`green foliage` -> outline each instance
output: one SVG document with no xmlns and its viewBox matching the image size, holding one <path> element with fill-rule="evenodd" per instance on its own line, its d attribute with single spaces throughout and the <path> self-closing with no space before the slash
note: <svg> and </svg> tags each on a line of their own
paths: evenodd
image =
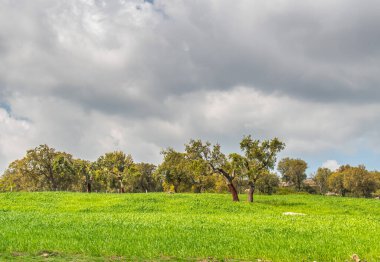
<svg viewBox="0 0 380 262">
<path fill-rule="evenodd" d="M 283 158 L 278 164 L 278 168 L 277 166 L 278 171 L 282 174 L 282 178 L 284 182 L 289 182 L 294 185 L 297 191 L 300 191 L 302 187 L 303 182 L 306 178 L 307 177 L 305 172 L 307 168 L 307 163 L 304 161 L 300 159 Z"/>
<path fill-rule="evenodd" d="M 240 147 L 243 152 L 245 157 L 243 161 L 245 165 L 246 170 L 248 177 L 252 180 L 257 180 L 260 175 L 267 172 L 272 169 L 273 169 L 276 162 L 276 158 L 278 153 L 285 148 L 285 144 L 277 138 L 273 138 L 272 140 L 262 140 L 264 141 L 257 140 L 253 140 L 250 135 L 244 137 L 240 143 Z"/>
<path fill-rule="evenodd" d="M 0 191 L 5 191 L 3 192 L 12 191 L 17 191 L 28 190 L 28 188 L 32 192 L 35 187 L 33 181 L 34 180 L 27 177 L 26 172 L 23 172 L 23 168 L 25 165 L 25 161 L 21 160 L 15 160 L 10 164 L 8 168 L 0 179 Z"/>
<path fill-rule="evenodd" d="M 273 168 L 276 161 L 276 155 L 284 148 L 285 144 L 280 141 L 276 138 L 269 140 L 259 141 L 261 140 L 253 140 L 251 136 L 244 136 L 240 144 L 241 149 L 244 154 L 232 153 L 227 156 L 221 152 L 221 148 L 219 144 L 212 145 L 208 142 L 203 143 L 201 140 L 192 140 L 184 147 L 188 158 L 193 161 L 202 161 L 209 166 L 210 174 L 219 174 L 224 178 L 232 194 L 236 191 L 249 184 L 253 190 L 249 192 L 253 195 L 255 183 L 262 176 L 266 174 Z M 238 201 L 238 196 L 232 198 L 236 201 Z M 269 192 L 274 188 L 270 187 Z M 260 184 L 263 185 L 264 181 Z"/>
<path fill-rule="evenodd" d="M 73 191 L 84 192 L 87 190 L 86 185 L 92 181 L 91 170 L 92 163 L 89 161 L 84 160 L 80 159 L 75 159 L 74 158 L 73 163 L 74 172 L 77 180 L 73 181 L 72 188 Z"/>
<path fill-rule="evenodd" d="M 295 189 L 291 187 L 280 187 L 276 190 L 276 194 L 279 195 L 287 195 L 296 194 L 300 192 L 295 191 Z"/>
<path fill-rule="evenodd" d="M 135 176 L 137 171 L 132 158 L 131 155 L 127 155 L 120 151 L 118 151 L 107 153 L 99 158 L 93 165 L 93 168 L 96 175 L 95 175 L 94 179 L 97 186 L 108 192 L 125 192 L 125 184 L 130 176 Z"/>
<path fill-rule="evenodd" d="M 276 192 L 277 189 L 279 185 L 279 179 L 277 175 L 272 173 L 265 173 L 258 179 L 256 183 L 258 190 L 262 193 L 270 195 Z"/>
<path fill-rule="evenodd" d="M 372 192 L 373 197 L 380 198 L 380 189 L 376 190 L 373 194 Z"/>
<path fill-rule="evenodd" d="M 344 185 L 344 177 L 343 173 L 339 172 L 335 172 L 331 174 L 328 179 L 328 186 L 330 190 L 336 193 L 342 195 L 340 196 L 345 196 L 345 195 L 347 191 Z"/>
<path fill-rule="evenodd" d="M 327 193 L 329 189 L 328 186 L 328 180 L 332 173 L 330 169 L 326 168 L 318 168 L 318 169 L 313 179 L 315 179 L 314 180 L 319 188 L 319 192 L 323 194 Z"/>
<path fill-rule="evenodd" d="M 164 159 L 158 167 L 148 163 L 134 163 L 132 156 L 120 151 L 106 153 L 93 162 L 75 158 L 70 154 L 58 151 L 45 145 L 41 145 L 28 151 L 24 157 L 11 163 L 0 178 L 0 192 L 19 191 L 57 191 L 98 192 L 129 192 L 133 193 L 170 191 L 177 192 L 192 192 L 196 193 L 213 192 L 224 193 L 230 191 L 234 201 L 239 201 L 238 193 L 243 193 L 248 191 L 249 201 L 253 201 L 253 194 L 256 187 L 262 193 L 271 194 L 276 191 L 279 183 L 278 178 L 270 173 L 275 164 L 277 154 L 284 148 L 284 144 L 276 138 L 269 140 L 255 140 L 250 136 L 245 136 L 240 143 L 242 154 L 236 153 L 224 154 L 220 145 L 193 139 L 186 144 L 184 152 L 178 152 L 171 148 L 162 151 Z M 337 194 L 344 196 L 367 197 L 377 196 L 375 192 L 380 189 L 380 171 L 369 171 L 363 166 L 353 167 L 349 165 L 342 166 L 334 173 L 325 168 L 319 168 L 312 180 L 305 180 L 307 163 L 300 159 L 283 158 L 277 166 L 286 184 L 281 186 L 293 186 L 298 192 L 303 191 L 310 193 Z M 279 188 L 281 193 L 286 193 L 283 188 Z"/>
<path fill-rule="evenodd" d="M 28 256 L 36 261 L 60 260 L 67 261 L 157 261 L 161 260 L 182 261 L 228 260 L 233 261 L 298 261 L 350 261 L 350 256 L 355 253 L 364 261 L 380 261 L 380 223 L 380 201 L 372 199 L 361 199 L 319 196 L 317 195 L 257 196 L 255 205 L 231 202 L 226 194 L 166 194 L 162 193 L 134 194 L 92 194 L 44 192 L 42 193 L 0 193 L 0 261 L 15 261 L 20 257 L 19 261 L 27 261 Z M 304 213 L 304 216 L 285 216 L 284 212 Z"/>
<path fill-rule="evenodd" d="M 158 192 L 162 191 L 162 184 L 160 178 L 156 176 L 155 175 L 156 166 L 152 164 L 146 163 L 137 163 L 136 166 L 137 172 L 137 176 L 134 176 L 135 179 L 132 182 L 133 188 L 132 192 Z"/>
<path fill-rule="evenodd" d="M 42 145 L 32 150 L 28 150 L 25 157 L 10 164 L 8 168 L 0 179 L 0 191 L 54 191 L 58 190 L 63 191 L 86 191 L 89 183 L 93 191 L 98 192 L 132 192 L 161 191 L 161 181 L 154 175 L 155 165 L 144 163 L 135 164 L 131 156 L 119 151 L 107 153 L 99 158 L 94 162 L 73 158 L 69 153 L 59 152 L 45 145 Z"/>
<path fill-rule="evenodd" d="M 200 148 L 187 148 L 188 152 L 182 153 L 178 152 L 171 148 L 163 151 L 164 159 L 157 169 L 156 172 L 157 176 L 160 176 L 163 182 L 163 187 L 165 191 L 182 192 L 192 192 L 196 193 L 207 192 L 218 192 L 223 189 L 217 186 L 219 178 L 215 175 L 209 167 L 207 161 L 203 158 L 199 158 L 203 152 L 199 150 L 207 150 L 208 148 L 202 146 L 201 141 L 196 141 L 199 142 L 196 146 Z"/>
<path fill-rule="evenodd" d="M 70 190 L 72 184 L 76 179 L 75 175 L 73 159 L 71 155 L 63 152 L 58 152 L 46 145 L 40 145 L 40 146 L 28 151 L 25 157 L 10 164 L 8 169 L 5 171 L 2 184 L 8 189 L 12 188 L 12 190 L 19 191 L 53 190 Z"/>
<path fill-rule="evenodd" d="M 207 170 L 209 174 L 219 174 L 222 172 L 229 173 L 233 171 L 233 165 L 231 157 L 227 157 L 221 150 L 221 146 L 218 144 L 213 145 L 209 142 L 203 142 L 200 140 L 195 140 L 191 139 L 188 144 L 185 145 L 185 151 L 187 159 L 191 161 L 198 161 L 201 165 L 206 166 L 206 170 Z"/>
<path fill-rule="evenodd" d="M 370 197 L 372 192 L 376 191 L 376 182 L 372 174 L 367 171 L 364 166 L 359 166 L 357 167 L 352 167 L 345 169 L 342 173 L 344 178 L 343 183 L 346 190 L 351 193 L 355 196 L 359 196 Z"/>
<path fill-rule="evenodd" d="M 190 170 L 188 166 L 190 162 L 186 158 L 186 154 L 178 152 L 171 148 L 168 149 L 161 152 L 164 157 L 163 163 L 158 167 L 157 172 L 159 176 L 160 174 L 163 181 L 163 187 L 165 191 L 169 191 L 173 190 L 175 192 L 189 192 L 192 185 L 191 175 Z"/>
<path fill-rule="evenodd" d="M 352 167 L 348 165 L 340 167 L 337 171 L 331 174 L 328 179 L 328 185 L 330 190 L 343 196 L 347 194 L 358 197 L 371 197 L 374 192 L 379 188 L 379 173 L 375 171 L 371 172 L 367 171 L 365 167 L 361 165 L 357 167 Z"/>
<path fill-rule="evenodd" d="M 239 155 L 237 154 L 231 154 L 227 157 L 221 150 L 220 144 L 211 145 L 211 142 L 203 142 L 200 140 L 195 140 L 191 139 L 189 143 L 185 145 L 185 149 L 186 159 L 191 163 L 201 167 L 201 172 L 194 176 L 200 178 L 206 176 L 213 176 L 217 175 L 221 176 L 224 180 L 228 189 L 232 195 L 233 201 L 239 201 L 238 192 L 236 188 L 236 181 L 241 175 L 239 167 L 236 163 L 234 157 Z M 216 178 L 215 181 L 219 186 L 214 186 L 219 188 L 220 183 L 220 179 Z"/>
<path fill-rule="evenodd" d="M 256 187 L 256 183 L 259 179 L 263 177 L 261 185 L 263 188 L 263 182 L 270 177 L 264 177 L 265 175 L 269 176 L 269 171 L 273 169 L 275 164 L 277 155 L 280 151 L 284 149 L 285 144 L 277 138 L 270 140 L 253 140 L 251 136 L 244 136 L 240 144 L 240 147 L 244 154 L 238 162 L 241 167 L 242 173 L 247 178 L 249 187 L 248 198 L 248 202 L 253 202 L 253 195 Z M 268 187 L 268 192 L 272 192 L 273 186 Z M 272 184 L 275 180 L 270 179 Z"/>
<path fill-rule="evenodd" d="M 255 182 L 262 175 L 267 173 L 274 168 L 276 162 L 276 158 L 278 153 L 285 148 L 285 144 L 277 138 L 270 140 L 262 140 L 264 141 L 257 140 L 253 140 L 250 135 L 244 137 L 240 143 L 240 147 L 244 154 L 244 158 L 240 161 L 243 165 L 245 170 L 245 174 L 248 176 L 249 180 Z"/>
</svg>

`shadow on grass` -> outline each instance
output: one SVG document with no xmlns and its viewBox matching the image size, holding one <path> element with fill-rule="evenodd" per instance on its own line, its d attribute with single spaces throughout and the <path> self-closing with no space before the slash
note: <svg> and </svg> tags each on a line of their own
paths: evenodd
<svg viewBox="0 0 380 262">
<path fill-rule="evenodd" d="M 271 200 L 259 200 L 255 201 L 256 203 L 261 204 L 273 206 L 288 206 L 286 207 L 293 206 L 305 206 L 306 204 L 307 203 L 299 202 L 292 202 L 281 200 L 273 199 L 269 199 Z"/>
<path fill-rule="evenodd" d="M 107 256 L 101 257 L 87 256 L 79 254 L 70 254 L 62 253 L 54 251 L 41 251 L 35 254 L 24 253 L 20 252 L 13 252 L 10 254 L 0 254 L 0 261 L 41 261 L 45 262 L 50 261 L 56 261 L 60 262 L 67 261 L 74 261 L 79 262 L 92 261 L 97 262 L 104 261 L 108 262 L 117 261 L 142 261 L 146 262 L 161 261 L 186 261 L 209 262 L 224 261 L 235 262 L 240 261 L 244 262 L 249 260 L 230 259 L 232 258 L 215 258 L 211 257 L 203 258 L 180 258 L 176 257 L 164 256 L 149 259 L 149 258 L 128 257 L 116 256 Z M 270 262 L 266 260 L 259 259 L 254 261 Z"/>
</svg>

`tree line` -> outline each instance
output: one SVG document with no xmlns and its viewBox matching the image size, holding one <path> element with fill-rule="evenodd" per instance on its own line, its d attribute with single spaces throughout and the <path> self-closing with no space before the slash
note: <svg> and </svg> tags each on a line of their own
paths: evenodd
<svg viewBox="0 0 380 262">
<path fill-rule="evenodd" d="M 339 169 L 334 172 L 326 168 L 319 168 L 313 178 L 316 183 L 318 187 L 318 191 L 323 194 L 329 193 L 329 192 L 337 195 L 346 196 L 346 195 L 358 197 L 369 197 L 373 196 L 380 197 L 380 172 L 376 171 L 369 171 L 362 165 L 355 167 L 348 165 L 342 165 Z"/>
<path fill-rule="evenodd" d="M 233 201 L 239 201 L 239 194 L 247 193 L 248 202 L 253 202 L 255 191 L 265 194 L 271 194 L 277 191 L 296 192 L 305 191 L 310 193 L 333 194 L 370 197 L 379 193 L 380 185 L 380 173 L 375 171 L 370 172 L 366 170 L 364 166 L 353 167 L 346 165 L 333 172 L 325 168 L 319 168 L 313 178 L 306 180 L 307 163 L 301 159 L 285 158 L 278 162 L 277 169 L 281 177 L 274 172 L 278 154 L 286 145 L 277 138 L 266 140 L 253 139 L 251 135 L 243 137 L 240 143 L 241 152 L 227 154 L 223 152 L 220 145 L 192 139 L 186 144 L 183 153 L 170 148 L 162 150 L 163 160 L 158 166 L 148 163 L 135 163 L 132 156 L 120 151 L 109 152 L 103 155 L 93 162 L 75 158 L 70 154 L 58 151 L 46 145 L 41 145 L 28 151 L 23 158 L 12 162 L 0 178 L 0 191 L 61 191 L 121 193 L 130 192 L 192 192 L 196 193 L 209 192 L 230 192 Z"/>
</svg>

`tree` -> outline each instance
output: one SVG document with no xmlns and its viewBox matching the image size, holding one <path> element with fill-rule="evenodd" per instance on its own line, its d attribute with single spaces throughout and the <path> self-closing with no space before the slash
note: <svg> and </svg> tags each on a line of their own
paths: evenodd
<svg viewBox="0 0 380 262">
<path fill-rule="evenodd" d="M 378 171 L 372 171 L 370 172 L 373 177 L 374 180 L 376 184 L 376 189 L 380 189 L 380 172 Z"/>
<path fill-rule="evenodd" d="M 76 180 L 73 186 L 75 187 L 75 191 L 85 191 L 89 193 L 93 192 L 92 191 L 93 176 L 92 175 L 92 163 L 89 161 L 84 160 L 80 159 L 74 159 L 74 165 L 75 173 L 77 176 Z"/>
<path fill-rule="evenodd" d="M 261 175 L 259 179 L 257 179 L 257 182 L 256 182 L 258 190 L 263 193 L 270 195 L 275 192 L 279 185 L 279 179 L 277 175 L 273 173 L 263 173 L 265 174 Z"/>
<path fill-rule="evenodd" d="M 282 175 L 282 179 L 287 182 L 291 182 L 296 187 L 297 191 L 300 191 L 302 186 L 303 180 L 305 180 L 307 176 L 305 172 L 307 168 L 307 163 L 304 161 L 300 159 L 283 158 L 278 164 L 278 170 Z"/>
<path fill-rule="evenodd" d="M 371 197 L 378 187 L 378 184 L 376 176 L 376 172 L 368 172 L 365 167 L 366 166 L 360 165 L 357 167 L 353 167 L 349 165 L 344 165 L 331 175 L 328 180 L 329 189 L 344 196 L 348 193 L 352 195 L 357 197 L 362 196 L 367 197 Z"/>
<path fill-rule="evenodd" d="M 55 149 L 50 148 L 46 145 L 41 145 L 33 150 L 27 150 L 26 160 L 27 164 L 25 171 L 31 175 L 29 176 L 34 176 L 40 183 L 40 187 L 45 188 L 45 184 L 50 190 L 56 190 L 58 186 L 58 179 L 57 174 L 54 173 L 54 158 L 56 155 Z"/>
<path fill-rule="evenodd" d="M 190 190 L 191 186 L 191 180 L 190 175 L 188 167 L 187 169 L 188 162 L 185 156 L 185 153 L 178 152 L 171 148 L 162 151 L 161 153 L 164 157 L 163 163 L 158 166 L 157 173 L 162 176 L 163 181 L 163 185 L 165 190 L 169 190 L 173 189 L 176 193 Z"/>
<path fill-rule="evenodd" d="M 249 186 L 248 201 L 253 203 L 253 195 L 255 191 L 256 182 L 261 176 L 267 173 L 274 168 L 276 161 L 277 154 L 285 148 L 285 144 L 277 138 L 270 140 L 265 140 L 261 141 L 252 139 L 251 135 L 244 136 L 240 144 L 240 147 L 244 154 L 244 157 L 240 158 L 237 162 L 242 165 L 242 169 L 244 173 L 247 177 Z M 238 156 L 235 157 L 239 158 Z"/>
<path fill-rule="evenodd" d="M 208 166 L 208 174 L 217 174 L 223 176 L 223 177 L 232 196 L 232 201 L 239 201 L 238 193 L 234 184 L 234 180 L 238 175 L 237 169 L 239 168 L 231 156 L 227 157 L 224 153 L 221 152 L 221 148 L 219 144 L 211 145 L 210 141 L 205 143 L 200 140 L 195 140 L 191 139 L 189 143 L 185 145 L 185 149 L 186 153 L 188 159 L 194 161 L 200 161 Z"/>
<path fill-rule="evenodd" d="M 186 157 L 187 166 L 186 164 L 187 171 L 192 184 L 191 191 L 195 193 L 200 193 L 211 189 L 211 190 L 215 188 L 215 176 L 211 175 L 208 175 L 209 168 L 206 162 L 201 159 L 191 159 L 187 154 Z"/>
<path fill-rule="evenodd" d="M 71 155 L 64 152 L 58 152 L 53 148 L 51 148 L 46 145 L 41 145 L 32 150 L 28 150 L 24 162 L 26 165 L 22 168 L 22 172 L 27 176 L 31 178 L 36 180 L 39 189 L 58 190 L 67 190 L 71 183 L 73 182 L 75 174 L 73 167 L 73 159 Z"/>
<path fill-rule="evenodd" d="M 162 191 L 162 187 L 160 181 L 154 174 L 156 167 L 155 165 L 147 163 L 138 163 L 136 164 L 137 174 L 136 179 L 134 183 L 134 191 L 141 192 L 149 192 Z"/>
<path fill-rule="evenodd" d="M 347 190 L 345 189 L 344 184 L 344 176 L 342 172 L 335 172 L 331 174 L 328 179 L 328 186 L 330 190 L 336 193 L 342 195 L 340 196 L 345 196 Z"/>
<path fill-rule="evenodd" d="M 350 192 L 355 196 L 359 196 L 370 197 L 372 193 L 376 191 L 376 187 L 377 185 L 375 177 L 367 171 L 365 167 L 361 165 L 362 166 L 346 168 L 342 173 L 344 178 L 343 183 L 345 189 Z"/>
<path fill-rule="evenodd" d="M 313 179 L 318 186 L 321 194 L 323 194 L 327 193 L 328 189 L 328 179 L 332 173 L 330 169 L 319 167 Z"/>
<path fill-rule="evenodd" d="M 56 189 L 61 190 L 73 190 L 78 179 L 76 171 L 74 167 L 74 160 L 71 155 L 68 154 L 63 152 L 58 152 L 53 161 L 53 172 L 57 177 L 56 184 L 57 182 Z"/>
<path fill-rule="evenodd" d="M 98 160 L 94 163 L 94 167 L 95 179 L 100 183 L 102 188 L 105 188 L 106 191 L 115 191 L 121 193 L 125 193 L 125 183 L 129 176 L 135 175 L 137 171 L 131 155 L 127 155 L 121 151 L 114 151 L 106 154 L 98 158 Z"/>
<path fill-rule="evenodd" d="M 9 186 L 13 189 L 26 191 L 45 190 L 71 190 L 76 180 L 72 156 L 66 153 L 57 151 L 53 148 L 51 148 L 46 145 L 41 145 L 33 149 L 29 150 L 24 158 L 15 161 L 11 163 L 5 173 L 5 177 Z"/>
<path fill-rule="evenodd" d="M 0 179 L 0 191 L 34 191 L 38 189 L 35 178 L 29 176 L 29 174 L 24 171 L 27 165 L 26 162 L 26 158 L 21 158 L 23 159 L 13 161 L 8 167 L 5 171 L 3 175 Z"/>
</svg>

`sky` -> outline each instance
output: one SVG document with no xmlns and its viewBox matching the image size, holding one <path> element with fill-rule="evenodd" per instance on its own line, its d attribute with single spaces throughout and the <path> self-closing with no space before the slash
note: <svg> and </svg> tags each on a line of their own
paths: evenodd
<svg viewBox="0 0 380 262">
<path fill-rule="evenodd" d="M 192 0 L 146 0 L 0 0 L 0 174 L 14 160 L 24 157 L 26 150 L 45 144 L 83 159 L 94 160 L 106 152 L 121 150 L 132 155 L 135 161 L 158 163 L 163 159 L 159 152 L 168 146 L 183 151 L 183 146 L 191 138 L 199 138 L 220 144 L 225 153 L 239 152 L 239 143 L 243 136 L 249 134 L 258 139 L 280 138 L 287 146 L 278 157 L 301 158 L 309 164 L 309 175 L 322 165 L 334 169 L 342 164 L 364 164 L 369 170 L 380 169 L 380 2 L 376 0 L 292 0 Z"/>
</svg>

